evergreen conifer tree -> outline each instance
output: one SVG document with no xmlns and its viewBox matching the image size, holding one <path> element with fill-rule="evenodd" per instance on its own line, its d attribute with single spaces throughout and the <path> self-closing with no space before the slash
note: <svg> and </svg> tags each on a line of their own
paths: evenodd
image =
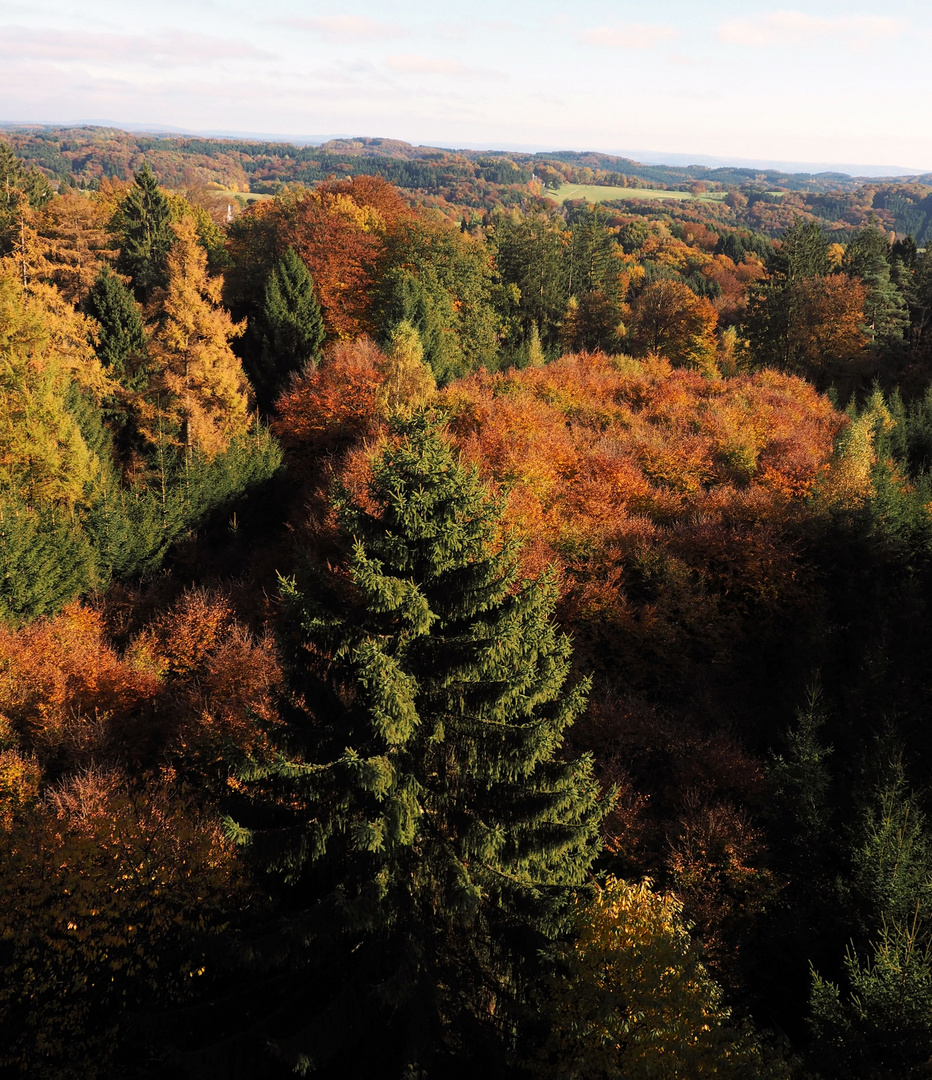
<svg viewBox="0 0 932 1080">
<path fill-rule="evenodd" d="M 130 292 L 106 264 L 100 271 L 84 306 L 86 312 L 99 323 L 99 339 L 96 351 L 101 362 L 113 377 L 131 390 L 141 390 L 147 381 L 144 360 L 146 341 L 141 311 Z"/>
<path fill-rule="evenodd" d="M 141 302 L 148 300 L 153 289 L 167 285 L 167 258 L 175 238 L 171 228 L 171 212 L 168 200 L 160 190 L 155 176 L 148 164 L 144 163 L 140 171 L 135 174 L 135 182 L 122 202 L 114 223 L 121 247 L 116 269 L 131 276 L 136 297 Z"/>
<path fill-rule="evenodd" d="M 21 160 L 15 156 L 8 144 L 0 141 L 0 256 L 8 255 L 15 249 L 17 239 L 26 223 L 31 220 L 31 212 L 45 205 L 53 196 L 52 190 L 46 177 L 35 168 L 27 170 Z"/>
<path fill-rule="evenodd" d="M 844 957 L 844 979 L 837 985 L 813 970 L 809 1021 L 825 1060 L 819 1072 L 827 1076 L 917 1077 L 925 1074 L 932 1047 L 932 847 L 924 815 L 907 785 L 901 761 L 897 756 L 890 764 L 861 820 L 861 834 L 852 853 L 851 901 L 854 934 Z"/>
<path fill-rule="evenodd" d="M 323 579 L 312 595 L 287 582 L 285 595 L 300 633 L 292 656 L 296 709 L 280 760 L 251 772 L 255 794 L 270 797 L 264 811 L 280 820 L 252 833 L 235 825 L 272 872 L 289 882 L 292 983 L 287 1009 L 298 1034 L 276 1040 L 279 1052 L 299 1072 L 317 1068 L 325 1076 L 446 1077 L 501 1075 L 542 946 L 560 931 L 598 850 L 603 809 L 589 759 L 566 760 L 559 755 L 566 729 L 585 704 L 586 684 L 567 687 L 571 643 L 553 625 L 554 580 L 519 583 L 516 545 L 500 537 L 500 507 L 454 453 L 431 421 L 422 413 L 397 425 L 400 436 L 375 465 L 366 508 L 344 494 L 337 506 L 345 528 L 354 538 L 343 573 Z M 288 1021 L 279 1016 L 269 1030 L 283 1033 Z"/>
<path fill-rule="evenodd" d="M 891 275 L 891 247 L 885 233 L 873 226 L 868 226 L 855 234 L 848 246 L 843 266 L 848 273 L 861 279 L 867 290 L 867 300 L 865 306 L 865 328 L 872 343 L 878 348 L 897 348 L 901 346 L 905 330 L 909 323 L 907 304 Z"/>
<path fill-rule="evenodd" d="M 259 333 L 261 340 L 259 360 L 248 373 L 262 403 L 268 404 L 275 391 L 290 373 L 299 369 L 318 356 L 325 337 L 324 323 L 311 276 L 306 265 L 293 249 L 289 248 L 273 269 L 266 283 L 262 308 L 259 317 Z"/>
</svg>

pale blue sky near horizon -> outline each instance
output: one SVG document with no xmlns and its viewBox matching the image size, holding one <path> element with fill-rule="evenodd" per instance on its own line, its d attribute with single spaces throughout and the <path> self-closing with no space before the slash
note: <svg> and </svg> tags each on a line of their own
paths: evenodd
<svg viewBox="0 0 932 1080">
<path fill-rule="evenodd" d="M 596 0 L 574 9 L 562 0 L 473 0 L 466 9 L 410 0 L 361 0 L 334 6 L 312 0 L 160 0 L 158 4 L 119 0 L 0 0 L 0 121 L 59 123 L 97 121 L 312 137 L 339 135 L 379 136 L 441 146 L 506 146 L 653 152 L 800 163 L 858 164 L 932 170 L 932 144 L 927 67 L 932 47 L 932 5 L 918 0 L 762 3 L 757 0 L 654 0 L 652 4 Z"/>
</svg>

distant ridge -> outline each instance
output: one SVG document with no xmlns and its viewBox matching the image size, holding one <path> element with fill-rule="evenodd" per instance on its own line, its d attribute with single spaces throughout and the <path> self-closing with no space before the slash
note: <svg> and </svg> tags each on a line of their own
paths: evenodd
<svg viewBox="0 0 932 1080">
<path fill-rule="evenodd" d="M 507 143 L 465 143 L 455 147 L 412 144 L 404 140 L 385 137 L 352 136 L 344 133 L 312 135 L 224 130 L 194 130 L 158 123 L 121 122 L 105 119 L 88 119 L 69 123 L 0 121 L 0 129 L 100 127 L 141 134 L 267 142 L 299 146 L 320 146 L 333 143 L 343 153 L 353 152 L 353 144 L 360 146 L 358 152 L 366 156 L 386 155 L 403 157 L 434 150 L 524 154 L 552 154 L 577 153 L 583 156 L 615 157 L 641 165 L 685 167 L 754 169 L 792 174 L 835 174 L 850 178 L 896 178 L 928 176 L 928 171 L 909 167 L 825 162 L 797 162 L 745 157 L 738 155 L 717 155 L 678 153 L 637 149 L 588 149 L 573 150 L 565 146 Z"/>
<path fill-rule="evenodd" d="M 670 165 L 677 166 L 736 167 L 778 171 L 790 173 L 839 173 L 853 177 L 881 178 L 886 177 L 919 176 L 925 174 L 924 170 L 899 166 L 883 166 L 860 164 L 820 162 L 799 162 L 746 158 L 736 155 L 717 156 L 658 152 L 642 150 L 612 151 L 625 156 L 639 155 L 636 159 L 646 164 Z"/>
</svg>

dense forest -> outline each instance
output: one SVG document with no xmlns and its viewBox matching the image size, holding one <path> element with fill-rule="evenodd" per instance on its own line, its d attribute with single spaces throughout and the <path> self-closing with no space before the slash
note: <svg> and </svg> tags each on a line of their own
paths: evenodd
<svg viewBox="0 0 932 1080">
<path fill-rule="evenodd" d="M 56 187 L 96 189 L 102 178 L 130 178 L 146 161 L 170 188 L 212 188 L 226 193 L 231 206 L 248 201 L 248 196 L 278 194 L 290 185 L 309 185 L 362 173 L 379 176 L 398 188 L 415 204 L 439 210 L 453 220 L 477 223 L 496 209 L 534 205 L 555 210 L 564 200 L 559 190 L 567 184 L 599 188 L 599 199 L 616 213 L 658 216 L 658 196 L 682 193 L 684 202 L 664 198 L 663 214 L 687 221 L 706 220 L 726 228 L 742 227 L 776 237 L 798 219 L 818 221 L 832 238 L 844 242 L 853 230 L 874 223 L 887 231 L 912 236 L 921 247 L 932 235 L 932 175 L 866 181 L 839 173 L 795 174 L 751 168 L 647 165 L 624 158 L 595 152 L 505 153 L 417 147 L 395 140 L 372 138 L 332 140 L 319 146 L 125 133 L 112 128 L 7 128 L 3 137 L 25 164 L 42 172 Z"/>
<path fill-rule="evenodd" d="M 932 696 L 932 246 L 932 189 L 922 184 L 645 167 L 593 155 L 470 155 L 373 140 L 308 148 L 51 129 L 10 132 L 0 152 L 0 1074 L 54 1080 L 346 1077 L 590 1080 L 689 1077 L 899 1080 L 926 1075 L 932 1058 L 932 748 L 925 720 Z M 701 185 L 720 199 L 557 200 L 561 183 L 662 191 Z"/>
</svg>

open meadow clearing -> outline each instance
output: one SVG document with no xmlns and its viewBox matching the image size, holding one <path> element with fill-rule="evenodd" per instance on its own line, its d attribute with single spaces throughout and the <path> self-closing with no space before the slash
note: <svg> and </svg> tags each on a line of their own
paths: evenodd
<svg viewBox="0 0 932 1080">
<path fill-rule="evenodd" d="M 565 183 L 558 188 L 546 190 L 545 194 L 559 202 L 569 199 L 584 199 L 589 202 L 602 202 L 625 199 L 678 200 L 722 201 L 727 192 L 710 192 L 698 194 L 682 191 L 673 191 L 649 188 L 629 188 L 617 186 L 589 185 Z"/>
</svg>

